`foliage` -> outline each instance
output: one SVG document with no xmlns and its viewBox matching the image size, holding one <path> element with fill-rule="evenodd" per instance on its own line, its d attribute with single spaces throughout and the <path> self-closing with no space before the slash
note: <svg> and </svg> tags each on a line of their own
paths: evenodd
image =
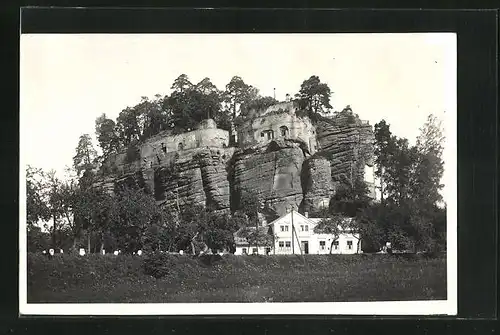
<svg viewBox="0 0 500 335">
<path fill-rule="evenodd" d="M 223 100 L 227 108 L 232 114 L 232 119 L 234 120 L 240 111 L 242 105 L 246 104 L 253 100 L 257 99 L 259 90 L 252 86 L 245 83 L 241 77 L 237 76 L 233 76 L 230 81 L 226 86 L 226 89 L 224 93 L 224 98 Z"/>
<path fill-rule="evenodd" d="M 334 214 L 329 217 L 323 218 L 314 228 L 314 233 L 319 234 L 330 234 L 334 236 L 333 240 L 337 240 L 341 232 L 345 225 L 345 217 L 339 214 Z"/>
<path fill-rule="evenodd" d="M 147 230 L 152 224 L 161 225 L 164 219 L 164 212 L 158 207 L 154 198 L 146 193 L 141 189 L 124 188 L 120 190 L 114 199 L 117 204 L 111 204 L 110 208 L 116 207 L 116 220 L 113 225 L 109 228 L 115 237 L 120 248 L 126 253 L 130 253 L 143 248 Z M 115 217 L 107 215 L 102 222 L 108 223 Z"/>
<path fill-rule="evenodd" d="M 384 232 L 385 238 L 393 243 L 394 247 L 406 250 L 422 250 L 431 251 L 437 248 L 442 248 L 444 238 L 443 209 L 438 206 L 442 196 L 438 193 L 442 187 L 440 183 L 443 171 L 443 162 L 441 157 L 444 138 L 440 121 L 431 114 L 422 128 L 416 146 L 410 146 L 407 139 L 397 137 L 392 135 L 388 124 L 383 120 L 375 125 L 376 153 L 376 175 L 380 179 L 382 198 L 381 206 L 385 206 L 374 219 Z"/>
<path fill-rule="evenodd" d="M 36 226 L 27 226 L 27 252 L 38 252 L 42 250 L 48 250 L 50 243 L 50 236 L 47 232 L 43 232 L 40 227 Z"/>
<path fill-rule="evenodd" d="M 132 144 L 131 144 L 127 147 L 125 159 L 125 163 L 127 163 L 129 164 L 134 162 L 140 159 L 141 158 L 140 154 L 140 150 L 136 145 Z"/>
<path fill-rule="evenodd" d="M 117 127 L 115 122 L 111 119 L 107 118 L 106 114 L 103 114 L 95 120 L 95 128 L 96 136 L 102 151 L 104 157 L 108 157 L 110 154 L 118 152 L 120 143 L 119 142 L 119 138 L 117 132 Z"/>
<path fill-rule="evenodd" d="M 47 204 L 46 199 L 46 195 L 45 174 L 43 170 L 28 166 L 26 170 L 26 190 L 27 222 L 28 226 L 36 225 L 40 221 L 45 221 L 49 220 L 51 216 L 50 209 Z"/>
<path fill-rule="evenodd" d="M 87 170 L 92 170 L 96 168 L 97 152 L 92 144 L 92 140 L 89 134 L 84 134 L 80 136 L 78 144 L 76 148 L 76 153 L 73 159 L 73 165 L 78 177 L 83 172 Z"/>
<path fill-rule="evenodd" d="M 295 96 L 298 101 L 300 106 L 310 112 L 310 116 L 317 114 L 329 114 L 332 107 L 330 103 L 331 90 L 326 83 L 322 83 L 317 75 L 313 75 L 308 80 L 304 80 L 299 91 Z"/>
<path fill-rule="evenodd" d="M 331 199 L 329 209 L 331 213 L 340 213 L 350 217 L 355 217 L 358 213 L 360 211 L 370 206 L 371 200 L 368 194 L 368 188 L 366 184 L 363 180 L 356 179 L 353 184 L 354 185 L 343 183 L 337 187 L 335 194 Z"/>
<path fill-rule="evenodd" d="M 143 269 L 145 274 L 152 276 L 157 279 L 161 278 L 166 276 L 174 270 L 176 263 L 176 257 L 167 253 L 154 252 L 146 255 L 143 262 Z"/>
<path fill-rule="evenodd" d="M 253 99 L 248 101 L 241 106 L 241 112 L 240 116 L 244 118 L 248 117 L 251 110 L 263 110 L 270 106 L 271 106 L 278 103 L 278 102 L 275 98 L 267 96 L 261 96 L 259 95 Z"/>
</svg>

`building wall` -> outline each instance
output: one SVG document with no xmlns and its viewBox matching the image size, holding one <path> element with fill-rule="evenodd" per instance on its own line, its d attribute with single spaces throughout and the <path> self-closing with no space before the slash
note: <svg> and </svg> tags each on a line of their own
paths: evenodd
<svg viewBox="0 0 500 335">
<path fill-rule="evenodd" d="M 254 113 L 255 117 L 239 125 L 237 129 L 238 139 L 239 146 L 244 148 L 256 145 L 260 145 L 268 143 L 274 139 L 298 139 L 305 142 L 311 154 L 315 153 L 317 149 L 316 132 L 315 128 L 308 117 L 298 117 L 296 114 L 296 108 L 291 102 L 287 102 L 271 106 L 260 114 Z M 287 131 L 286 135 L 282 135 L 281 127 L 286 127 Z M 274 137 L 269 137 L 266 133 L 272 130 Z"/>
<path fill-rule="evenodd" d="M 116 166 L 118 169 L 117 173 L 120 174 L 132 171 L 136 171 L 140 168 L 145 169 L 151 168 L 160 164 L 165 161 L 169 161 L 174 158 L 176 152 L 193 149 L 209 147 L 212 148 L 221 148 L 228 147 L 229 141 L 229 132 L 221 129 L 217 129 L 214 121 L 210 119 L 201 121 L 197 129 L 189 132 L 174 135 L 167 132 L 163 132 L 150 138 L 140 145 L 140 161 L 134 162 L 130 164 L 125 164 L 126 153 L 123 152 L 110 156 L 105 164 L 109 166 Z"/>
<path fill-rule="evenodd" d="M 292 241 L 291 212 L 273 223 L 273 228 L 277 237 L 274 244 L 273 254 L 301 254 L 301 241 L 308 241 L 308 254 L 330 254 L 330 247 L 333 247 L 332 254 L 355 254 L 357 250 L 357 244 L 359 243 L 358 234 L 344 233 L 339 236 L 337 250 L 331 245 L 335 236 L 328 234 L 314 234 L 314 227 L 317 223 L 295 212 L 293 214 L 293 223 L 295 230 Z M 324 248 L 321 247 L 320 240 L 325 242 Z M 348 241 L 351 241 L 351 248 L 349 248 Z M 284 247 L 280 247 L 280 242 L 283 242 Z M 281 226 L 283 226 L 285 231 L 281 231 Z M 291 243 L 289 248 L 286 242 Z M 361 245 L 359 249 L 361 253 Z M 318 221 L 318 219 L 312 219 Z"/>
<path fill-rule="evenodd" d="M 165 136 L 156 136 L 149 139 L 141 146 L 141 156 L 143 160 L 142 164 L 150 165 L 151 163 L 155 164 L 156 154 L 162 157 L 170 153 L 198 148 L 209 147 L 216 147 L 220 148 L 227 147 L 229 143 L 229 132 L 225 130 L 214 128 L 203 128 L 185 133 Z"/>
<path fill-rule="evenodd" d="M 243 244 L 241 244 L 236 246 L 236 250 L 234 254 L 237 255 L 244 255 L 245 253 L 242 251 L 246 250 L 246 254 L 250 255 L 252 255 L 254 247 L 256 246 L 251 246 Z M 265 247 L 261 246 L 260 246 L 256 249 L 258 249 L 258 254 L 261 255 L 265 255 L 266 253 Z M 272 253 L 272 249 L 270 253 L 271 255 Z"/>
</svg>

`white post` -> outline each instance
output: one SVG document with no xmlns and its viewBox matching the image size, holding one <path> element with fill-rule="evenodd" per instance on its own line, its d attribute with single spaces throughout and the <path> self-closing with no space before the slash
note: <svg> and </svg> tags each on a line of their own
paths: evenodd
<svg viewBox="0 0 500 335">
<path fill-rule="evenodd" d="M 79 251 L 80 256 L 84 256 L 85 254 L 85 249 L 84 248 L 80 248 Z"/>
</svg>

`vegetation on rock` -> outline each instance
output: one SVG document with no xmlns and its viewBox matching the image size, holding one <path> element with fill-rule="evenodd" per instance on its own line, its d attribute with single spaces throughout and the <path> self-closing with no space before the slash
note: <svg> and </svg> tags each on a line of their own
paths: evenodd
<svg viewBox="0 0 500 335">
<path fill-rule="evenodd" d="M 341 215 L 353 218 L 351 229 L 360 232 L 367 250 L 377 250 L 387 241 L 391 241 L 394 247 L 406 250 L 436 250 L 444 248 L 446 239 L 446 210 L 440 195 L 443 167 L 442 154 L 444 138 L 441 123 L 433 116 L 429 116 L 415 145 L 410 145 L 407 139 L 393 136 L 385 119 L 375 125 L 373 135 L 370 125 L 362 122 L 349 106 L 329 117 L 331 91 L 327 84 L 321 82 L 318 76 L 312 76 L 303 82 L 296 96 L 302 113 L 312 119 L 316 127 L 320 151 L 310 158 L 305 144 L 297 145 L 300 141 L 275 141 L 267 148 L 248 148 L 223 161 L 208 152 L 198 153 L 197 159 L 171 160 L 154 171 L 154 190 L 146 188 L 146 178 L 139 169 L 140 146 L 143 141 L 159 134 L 191 131 L 204 119 L 213 118 L 219 128 L 230 130 L 237 120 L 252 117 L 250 110 L 263 109 L 277 102 L 274 98 L 259 96 L 259 90 L 235 75 L 221 92 L 207 77 L 193 85 L 184 73 L 172 83 L 170 95 L 157 96 L 152 100 L 144 96 L 136 106 L 124 108 L 115 121 L 101 115 L 95 122 L 96 136 L 103 155 L 98 156 L 89 134 L 80 136 L 73 161 L 74 177 L 64 181 L 49 173 L 30 167 L 26 170 L 28 239 L 28 250 L 37 250 L 47 247 L 76 249 L 83 246 L 90 252 L 119 249 L 128 253 L 138 249 L 173 251 L 183 250 L 192 253 L 233 248 L 235 231 L 256 245 L 269 245 L 271 235 L 257 227 L 259 214 L 275 217 L 270 202 L 312 201 L 315 195 L 307 198 L 303 168 L 312 159 L 326 159 L 331 165 L 316 174 L 322 178 L 329 173 L 336 190 L 325 213 L 310 213 L 326 216 L 325 229 Z M 380 181 L 381 202 L 372 202 L 363 179 L 364 167 L 375 155 L 375 175 Z M 124 154 L 130 167 L 119 180 L 107 180 L 109 172 L 117 173 L 118 166 L 106 167 L 110 171 L 98 170 L 99 163 L 120 152 Z M 268 182 L 277 176 L 282 168 L 291 178 L 286 190 L 278 194 Z M 249 168 L 247 187 L 244 191 L 238 179 Z M 331 190 L 315 188 L 318 197 L 328 195 Z M 177 206 L 158 206 L 157 201 L 177 202 Z M 200 199 L 204 199 L 206 207 L 193 206 Z M 185 202 L 179 206 L 180 189 L 183 193 Z M 46 224 L 46 233 L 39 229 L 40 221 Z M 161 179 L 161 190 L 155 179 Z M 224 184 L 223 188 L 215 187 L 216 183 Z M 163 199 L 174 195 L 178 199 Z"/>
</svg>

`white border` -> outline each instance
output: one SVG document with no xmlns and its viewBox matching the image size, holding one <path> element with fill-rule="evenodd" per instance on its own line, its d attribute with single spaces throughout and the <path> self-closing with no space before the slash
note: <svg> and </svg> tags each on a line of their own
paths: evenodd
<svg viewBox="0 0 500 335">
<path fill-rule="evenodd" d="M 24 315 L 245 315 L 283 315 L 287 314 L 292 315 L 457 315 L 457 190 L 456 105 L 457 66 L 456 61 L 456 34 L 449 33 L 453 38 L 449 51 L 449 61 L 446 67 L 446 76 L 454 85 L 448 85 L 446 97 L 455 108 L 446 112 L 444 122 L 449 130 L 447 134 L 447 150 L 444 158 L 447 168 L 447 177 L 444 181 L 447 192 L 456 196 L 450 197 L 447 207 L 447 300 L 431 301 L 359 302 L 287 303 L 192 303 L 136 304 L 27 304 L 27 261 L 26 238 L 26 202 L 25 173 L 26 163 L 22 154 L 26 145 L 23 140 L 24 116 L 20 112 L 20 151 L 19 230 L 19 314 Z M 20 73 L 24 70 L 21 66 Z"/>
</svg>

